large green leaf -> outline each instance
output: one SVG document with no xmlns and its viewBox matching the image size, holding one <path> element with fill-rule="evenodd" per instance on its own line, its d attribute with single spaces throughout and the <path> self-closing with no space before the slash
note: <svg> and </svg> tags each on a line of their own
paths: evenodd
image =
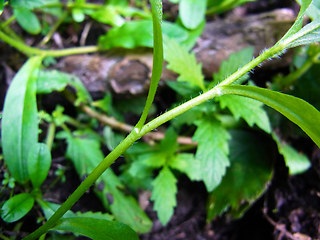
<svg viewBox="0 0 320 240">
<path fill-rule="evenodd" d="M 26 8 L 21 8 L 23 7 L 19 8 L 14 8 L 14 16 L 15 16 L 17 21 L 22 28 L 29 33 L 35 35 L 40 33 L 41 31 L 41 25 L 36 15 L 30 10 Z"/>
<path fill-rule="evenodd" d="M 205 17 L 206 8 L 207 4 L 207 0 L 180 0 L 179 9 L 179 15 L 181 19 L 184 26 L 190 29 L 194 29 L 202 22 Z"/>
<path fill-rule="evenodd" d="M 202 73 L 202 69 L 201 64 L 198 64 L 194 53 L 189 53 L 187 49 L 179 44 L 174 40 L 167 38 L 165 41 L 165 59 L 168 63 L 167 68 L 179 74 L 180 75 L 177 80 L 190 83 L 190 84 L 199 88 L 203 90 L 205 89 L 204 82 L 204 77 Z"/>
<path fill-rule="evenodd" d="M 47 145 L 43 143 L 37 143 L 31 147 L 28 158 L 28 171 L 33 187 L 36 188 L 40 187 L 43 182 L 46 178 L 48 174 L 51 164 L 51 156 L 50 151 Z"/>
<path fill-rule="evenodd" d="M 117 220 L 128 225 L 138 232 L 146 232 L 150 230 L 152 223 L 139 206 L 136 200 L 131 196 L 126 194 L 124 185 L 120 181 L 118 177 L 113 173 L 111 169 L 108 169 L 96 182 L 97 195 L 100 197 L 105 207 L 109 208 Z M 68 133 L 65 132 L 60 134 L 60 137 L 66 138 L 68 143 L 67 152 L 67 157 L 71 159 L 74 164 L 77 171 L 80 176 L 83 177 L 89 174 L 103 159 L 103 155 L 100 149 L 100 144 L 98 139 L 87 137 L 91 134 L 78 133 L 80 134 L 75 133 L 76 136 L 72 136 Z"/>
<path fill-rule="evenodd" d="M 22 193 L 12 197 L 4 203 L 4 204 L 1 209 L 1 218 L 6 222 L 14 222 L 22 218 L 23 217 L 30 211 L 34 204 L 34 199 L 32 195 L 28 193 Z"/>
<path fill-rule="evenodd" d="M 282 114 L 297 125 L 320 147 L 320 112 L 310 104 L 303 100 L 292 96 L 262 88 L 250 86 L 237 86 L 224 86 L 220 88 L 222 94 L 231 94 L 240 95 L 252 98 L 262 102 L 276 110 Z"/>
<path fill-rule="evenodd" d="M 232 136 L 232 140 L 230 142 L 230 159 L 231 165 L 228 169 L 227 172 L 220 185 L 210 194 L 207 209 L 208 214 L 207 219 L 210 220 L 216 216 L 221 214 L 230 208 L 230 209 L 235 217 L 239 217 L 249 206 L 255 200 L 265 191 L 267 184 L 271 179 L 272 175 L 272 145 L 267 144 L 266 138 L 262 137 L 255 133 L 251 133 L 237 130 L 231 132 Z"/>
<path fill-rule="evenodd" d="M 253 99 L 241 96 L 229 95 L 225 95 L 218 98 L 218 100 L 222 108 L 228 108 L 236 119 L 243 118 L 251 127 L 255 124 L 260 128 L 270 134 L 271 129 L 270 124 L 267 113 L 265 111 L 262 107 L 263 103 L 260 102 Z"/>
<path fill-rule="evenodd" d="M 230 136 L 227 130 L 217 121 L 204 118 L 196 122 L 197 129 L 193 137 L 194 141 L 198 142 L 198 147 L 196 153 L 196 157 L 200 162 L 200 166 L 202 178 L 206 186 L 208 191 L 211 191 L 219 185 L 222 179 L 226 172 L 227 168 L 230 164 L 228 157 L 229 150 L 228 147 L 228 140 Z"/>
<path fill-rule="evenodd" d="M 152 183 L 153 187 L 151 199 L 154 201 L 154 208 L 157 212 L 158 217 L 160 221 L 165 226 L 172 216 L 174 211 L 174 207 L 176 206 L 176 198 L 177 188 L 176 183 L 177 181 L 175 177 L 168 167 L 164 167 L 159 173 L 158 175 Z"/>
<path fill-rule="evenodd" d="M 104 35 L 99 38 L 99 44 L 102 48 L 107 50 L 115 47 L 119 47 L 126 48 L 130 49 L 138 47 L 153 47 L 153 26 L 152 21 L 148 20 L 141 20 L 137 21 L 132 21 L 124 23 L 121 27 L 117 27 L 113 28 Z M 175 24 L 169 22 L 163 21 L 162 28 L 163 34 L 180 42 L 188 38 L 188 32 L 182 28 Z"/>
<path fill-rule="evenodd" d="M 124 224 L 118 222 L 105 220 L 106 219 L 100 219 L 92 217 L 84 217 L 80 217 L 62 218 L 57 226 L 55 226 L 54 230 L 59 230 L 68 231 L 73 233 L 82 235 L 94 240 L 124 240 L 122 239 L 131 240 L 139 240 L 138 235 L 130 228 Z"/>
<path fill-rule="evenodd" d="M 7 93 L 4 106 L 1 131 L 2 139 L 2 148 L 4 156 L 4 159 L 8 167 L 11 174 L 18 182 L 22 183 L 28 179 L 27 160 L 31 147 L 37 143 L 38 133 L 36 95 L 36 78 L 34 72 L 34 70 L 38 68 L 41 62 L 41 57 L 33 57 L 28 60 L 16 75 L 13 80 Z"/>
</svg>

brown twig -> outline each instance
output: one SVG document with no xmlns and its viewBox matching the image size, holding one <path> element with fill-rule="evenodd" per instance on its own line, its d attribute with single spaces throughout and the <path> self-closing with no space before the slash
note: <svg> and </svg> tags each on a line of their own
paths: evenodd
<svg viewBox="0 0 320 240">
<path fill-rule="evenodd" d="M 96 111 L 90 107 L 85 105 L 81 106 L 81 108 L 85 113 L 91 117 L 96 119 L 102 123 L 109 126 L 114 129 L 127 133 L 131 132 L 133 128 L 133 126 L 118 121 L 114 118 L 113 117 L 109 117 Z M 165 137 L 165 133 L 161 132 L 150 132 L 143 137 L 144 140 L 148 142 L 154 140 L 160 140 L 164 138 Z M 197 146 L 197 142 L 191 141 L 193 140 L 189 137 L 185 137 L 179 136 L 177 139 L 178 144 L 187 145 Z"/>
</svg>

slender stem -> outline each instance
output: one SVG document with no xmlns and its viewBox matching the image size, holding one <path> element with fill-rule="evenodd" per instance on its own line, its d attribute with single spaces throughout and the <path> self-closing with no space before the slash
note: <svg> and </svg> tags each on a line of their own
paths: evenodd
<svg viewBox="0 0 320 240">
<path fill-rule="evenodd" d="M 16 19 L 15 16 L 11 16 L 11 17 L 1 24 L 1 28 L 5 28 L 6 27 L 12 22 Z"/>
<path fill-rule="evenodd" d="M 49 124 L 49 126 L 47 134 L 46 143 L 50 151 L 51 151 L 54 139 L 56 127 L 55 122 L 54 124 L 53 122 Z"/>
<path fill-rule="evenodd" d="M 20 51 L 28 56 L 37 55 L 43 56 L 46 57 L 46 56 L 59 57 L 70 55 L 87 53 L 91 53 L 96 52 L 100 50 L 97 46 L 93 46 L 79 47 L 65 49 L 53 50 L 44 50 L 36 48 L 31 47 L 26 45 L 22 42 L 16 40 L 10 37 L 4 33 L 5 32 L 0 31 L 0 39 L 19 50 Z"/>
</svg>

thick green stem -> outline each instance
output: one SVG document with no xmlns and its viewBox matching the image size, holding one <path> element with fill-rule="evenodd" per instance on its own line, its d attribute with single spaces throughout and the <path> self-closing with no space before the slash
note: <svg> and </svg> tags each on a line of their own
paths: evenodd
<svg viewBox="0 0 320 240">
<path fill-rule="evenodd" d="M 70 55 L 87 53 L 91 53 L 99 51 L 99 48 L 96 46 L 92 46 L 80 47 L 72 48 L 57 50 L 44 50 L 28 46 L 23 43 L 12 38 L 5 34 L 4 32 L 0 31 L 0 39 L 19 50 L 20 51 L 28 56 L 37 55 L 46 57 L 49 56 L 56 57 L 60 57 Z"/>
</svg>

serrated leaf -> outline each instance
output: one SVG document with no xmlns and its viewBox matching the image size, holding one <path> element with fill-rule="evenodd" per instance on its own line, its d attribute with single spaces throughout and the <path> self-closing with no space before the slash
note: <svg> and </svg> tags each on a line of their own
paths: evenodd
<svg viewBox="0 0 320 240">
<path fill-rule="evenodd" d="M 186 28 L 193 29 L 194 29 L 202 22 L 205 17 L 206 8 L 207 4 L 207 0 L 180 0 L 179 9 L 179 15 L 181 18 L 182 22 Z"/>
<path fill-rule="evenodd" d="M 4 105 L 1 131 L 2 148 L 5 161 L 11 174 L 18 182 L 22 183 L 28 179 L 27 160 L 31 146 L 37 144 L 38 134 L 37 116 L 36 93 L 36 78 L 34 72 L 38 68 L 41 63 L 41 57 L 33 57 L 28 60 L 19 71 L 14 78 L 7 93 Z"/>
<path fill-rule="evenodd" d="M 130 21 L 125 23 L 120 27 L 115 27 L 110 30 L 104 35 L 99 38 L 99 46 L 103 49 L 108 50 L 115 47 L 120 47 L 124 48 L 131 49 L 138 47 L 153 47 L 153 32 L 152 21 L 148 20 L 141 20 L 137 21 Z M 184 29 L 175 24 L 163 20 L 162 26 L 162 30 L 163 34 L 180 42 L 188 38 L 188 32 Z"/>
<path fill-rule="evenodd" d="M 75 234 L 79 234 L 90 238 L 94 240 L 121 240 L 125 239 L 132 240 L 139 240 L 138 235 L 130 228 L 124 224 L 117 222 L 100 219 L 88 217 L 73 217 L 71 218 L 63 218 L 59 223 L 54 229 L 60 231 L 62 230 L 71 232 Z"/>
<path fill-rule="evenodd" d="M 168 167 L 164 167 L 159 173 L 158 175 L 152 183 L 153 187 L 151 199 L 154 201 L 154 209 L 157 213 L 159 219 L 162 225 L 166 225 L 172 216 L 174 211 L 174 207 L 176 206 L 176 198 L 177 188 L 176 183 L 177 181 L 175 177 Z"/>
<path fill-rule="evenodd" d="M 250 47 L 243 49 L 235 53 L 230 54 L 229 58 L 221 63 L 221 65 L 219 69 L 219 72 L 214 74 L 213 79 L 214 77 L 214 80 L 212 84 L 210 84 L 209 88 L 211 88 L 221 82 L 229 76 L 248 63 L 252 60 L 253 56 L 254 49 L 253 47 Z M 236 81 L 236 84 L 240 84 L 247 80 L 249 76 L 250 75 L 246 74 L 240 78 Z"/>
<path fill-rule="evenodd" d="M 34 199 L 32 195 L 28 193 L 22 193 L 12 197 L 4 203 L 1 209 L 1 218 L 6 222 L 10 222 L 8 223 L 14 222 L 22 218 L 23 217 L 30 211 L 34 204 Z"/>
<path fill-rule="evenodd" d="M 30 147 L 31 148 L 28 157 L 28 171 L 32 184 L 34 188 L 39 188 L 47 176 L 51 165 L 51 154 L 49 149 L 47 145 L 43 143 L 38 143 Z"/>
<path fill-rule="evenodd" d="M 98 219 L 111 221 L 114 220 L 114 216 L 111 215 L 106 213 L 98 212 L 94 212 L 88 211 L 83 213 L 81 212 L 77 212 L 75 213 L 77 217 L 82 217 Z"/>
<path fill-rule="evenodd" d="M 246 97 L 231 95 L 226 95 L 218 98 L 221 108 L 228 108 L 236 119 L 243 118 L 251 127 L 255 124 L 260 128 L 266 132 L 270 134 L 271 128 L 269 119 L 267 114 L 263 108 L 263 103 Z"/>
<path fill-rule="evenodd" d="M 309 160 L 306 155 L 303 154 L 298 152 L 292 147 L 286 143 L 281 141 L 279 137 L 275 134 L 272 134 L 274 140 L 276 141 L 279 151 L 280 154 L 283 155 L 286 165 L 287 166 L 289 170 L 289 174 L 293 175 L 302 173 L 309 169 L 311 165 L 311 164 Z"/>
<path fill-rule="evenodd" d="M 105 207 L 110 209 L 117 220 L 128 225 L 138 232 L 147 232 L 150 230 L 152 223 L 139 206 L 136 200 L 132 196 L 128 196 L 125 192 L 125 188 L 117 176 L 113 173 L 111 169 L 107 169 L 96 182 L 97 191 L 96 192 L 101 199 Z M 66 138 L 68 143 L 67 152 L 66 156 L 72 160 L 79 175 L 82 177 L 89 174 L 104 158 L 100 148 L 100 142 L 96 139 L 88 138 L 80 134 L 77 138 L 65 132 L 59 136 L 65 138 Z M 101 185 L 104 187 L 101 189 Z"/>
<path fill-rule="evenodd" d="M 230 136 L 227 130 L 221 126 L 221 124 L 217 120 L 204 119 L 196 121 L 197 129 L 192 139 L 192 140 L 198 142 L 198 146 L 195 157 L 200 161 L 200 166 L 202 173 L 202 178 L 205 184 L 208 191 L 211 191 L 219 185 L 222 179 L 226 172 L 227 168 L 230 164 L 228 157 L 229 150 L 228 145 L 228 141 Z"/>
<path fill-rule="evenodd" d="M 294 123 L 298 125 L 320 148 L 320 125 L 318 124 L 320 121 L 320 112 L 315 108 L 304 100 L 288 95 L 266 89 L 250 86 L 223 86 L 220 90 L 225 94 L 231 94 L 240 95 L 252 98 L 262 102 L 276 110 L 282 114 Z"/>
<path fill-rule="evenodd" d="M 189 178 L 191 180 L 196 181 L 200 181 L 201 179 L 201 174 L 200 161 L 196 159 L 195 158 L 193 154 L 185 153 L 180 153 L 182 154 L 178 154 L 168 162 L 170 167 L 179 171 L 186 174 Z"/>
<path fill-rule="evenodd" d="M 208 213 L 207 220 L 212 220 L 215 216 L 220 215 L 229 208 L 235 217 L 240 217 L 249 206 L 265 191 L 266 187 L 272 176 L 272 149 L 267 143 L 266 139 L 256 134 L 238 130 L 236 131 L 232 131 L 232 139 L 230 142 L 230 159 L 231 165 L 228 169 L 226 174 L 221 183 L 210 195 L 208 202 L 207 213 Z"/>
<path fill-rule="evenodd" d="M 198 64 L 194 53 L 189 53 L 187 49 L 180 45 L 173 39 L 165 38 L 164 50 L 165 54 L 164 58 L 168 63 L 167 68 L 179 74 L 178 81 L 184 81 L 189 83 L 194 86 L 198 87 L 203 90 L 205 89 L 204 82 L 204 77 L 202 73 L 202 69 L 201 64 Z"/>
<path fill-rule="evenodd" d="M 36 15 L 30 10 L 26 8 L 21 8 L 14 8 L 13 11 L 14 9 L 13 13 L 17 21 L 22 28 L 29 33 L 35 35 L 40 33 L 42 28 L 40 23 Z"/>
</svg>

